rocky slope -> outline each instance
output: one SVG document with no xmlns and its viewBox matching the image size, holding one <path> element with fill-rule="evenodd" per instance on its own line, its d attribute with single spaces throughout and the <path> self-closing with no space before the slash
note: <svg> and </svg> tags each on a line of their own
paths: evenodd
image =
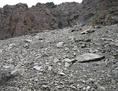
<svg viewBox="0 0 118 91">
<path fill-rule="evenodd" d="M 93 28 L 90 26 L 79 27 L 78 25 L 71 28 L 66 28 L 58 30 L 51 31 L 45 32 L 29 35 L 18 37 L 0 41 L 0 68 L 1 66 L 0 73 L 0 91 L 118 91 L 118 25 L 106 26 L 104 26 L 100 28 Z"/>
</svg>

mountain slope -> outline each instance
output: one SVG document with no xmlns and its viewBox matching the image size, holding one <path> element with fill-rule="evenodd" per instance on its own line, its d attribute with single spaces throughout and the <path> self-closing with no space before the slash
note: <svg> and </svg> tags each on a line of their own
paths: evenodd
<svg viewBox="0 0 118 91">
<path fill-rule="evenodd" d="M 75 26 L 72 28 L 68 28 L 46 32 L 38 33 L 34 35 L 27 35 L 23 36 L 0 41 L 0 65 L 1 69 L 0 72 L 0 87 L 1 91 L 117 91 L 118 89 L 118 33 L 118 25 L 111 25 L 113 26 L 109 26 L 98 28 L 91 28 L 91 26 L 87 26 L 83 27 Z"/>
</svg>

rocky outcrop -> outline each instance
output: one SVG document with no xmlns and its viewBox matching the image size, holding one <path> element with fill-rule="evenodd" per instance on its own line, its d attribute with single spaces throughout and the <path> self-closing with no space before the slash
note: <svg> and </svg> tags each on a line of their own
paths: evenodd
<svg viewBox="0 0 118 91">
<path fill-rule="evenodd" d="M 67 27 L 71 27 L 76 24 L 78 24 L 78 23 L 82 25 L 89 24 L 94 26 L 97 24 L 105 25 L 109 25 L 113 24 L 118 23 L 118 1 L 116 0 L 82 0 L 84 1 L 80 4 L 75 2 L 68 3 L 70 2 L 59 4 L 61 5 L 55 5 L 52 2 L 44 4 L 38 3 L 30 8 L 25 4 L 20 3 L 12 6 L 8 5 L 7 5 L 0 9 L 0 39 L 3 39 L 21 35 L 37 32 L 41 32 L 45 30 L 61 29 L 62 28 Z"/>
<path fill-rule="evenodd" d="M 61 5 L 54 5 L 54 3 L 50 2 L 52 3 L 40 4 L 42 3 L 37 3 L 36 6 L 34 6 L 30 8 L 25 4 L 20 3 L 16 5 L 11 6 L 9 5 L 4 6 L 1 10 L 0 8 L 0 39 L 3 39 L 11 37 L 16 36 L 22 35 L 34 32 L 41 32 L 43 30 L 49 30 L 67 27 L 75 24 L 77 22 L 73 21 L 73 20 L 79 16 L 76 14 L 75 13 L 77 12 L 74 12 L 74 8 L 71 9 L 71 6 L 75 6 L 74 7 L 78 6 L 78 3 L 69 3 L 65 3 Z M 69 6 L 67 5 L 69 4 Z M 71 13 L 71 17 L 70 15 Z"/>
<path fill-rule="evenodd" d="M 118 6 L 118 1 L 116 0 L 83 0 L 82 5 L 82 11 L 80 17 L 81 15 L 81 22 L 86 22 L 90 23 L 94 25 L 96 24 L 109 25 L 113 24 L 118 23 L 118 14 L 117 9 L 118 11 L 118 7 L 117 4 Z"/>
<path fill-rule="evenodd" d="M 1 15 L 0 22 L 1 20 L 0 27 L 1 25 L 0 32 L 4 32 L 3 33 L 0 33 L 0 38 L 4 38 L 11 37 L 16 34 L 18 35 L 25 32 L 22 31 L 25 31 L 27 27 L 28 26 L 25 26 L 23 22 L 26 18 L 27 20 L 27 22 L 30 23 L 28 19 L 29 17 L 30 19 L 30 13 L 29 16 L 27 12 L 26 12 L 28 9 L 27 5 L 23 4 L 18 4 L 14 6 L 10 6 L 8 5 L 4 6 L 0 15 Z M 2 34 L 4 33 L 5 35 Z"/>
</svg>

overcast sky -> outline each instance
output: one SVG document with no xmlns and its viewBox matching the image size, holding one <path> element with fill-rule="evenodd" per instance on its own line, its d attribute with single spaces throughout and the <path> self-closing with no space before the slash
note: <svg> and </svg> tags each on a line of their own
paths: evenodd
<svg viewBox="0 0 118 91">
<path fill-rule="evenodd" d="M 30 8 L 31 6 L 36 4 L 38 2 L 44 3 L 49 2 L 54 2 L 55 4 L 59 4 L 63 2 L 72 2 L 73 1 L 80 2 L 81 4 L 82 0 L 0 0 L 0 7 L 2 7 L 7 4 L 12 5 L 19 3 L 27 3 Z"/>
</svg>

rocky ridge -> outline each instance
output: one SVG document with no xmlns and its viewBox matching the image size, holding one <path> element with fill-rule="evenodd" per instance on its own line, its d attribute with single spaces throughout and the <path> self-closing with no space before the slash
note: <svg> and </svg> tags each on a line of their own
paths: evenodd
<svg viewBox="0 0 118 91">
<path fill-rule="evenodd" d="M 55 5 L 52 2 L 44 4 L 38 3 L 34 6 L 30 7 L 30 8 L 25 4 L 20 3 L 12 6 L 8 5 L 7 5 L 2 8 L 0 8 L 0 39 L 4 39 L 27 34 L 37 32 L 41 32 L 47 30 L 61 29 L 67 27 L 72 27 L 72 26 L 77 24 L 86 25 L 86 24 L 94 26 L 97 24 L 104 25 L 110 25 L 118 23 L 118 1 L 116 0 L 82 0 L 84 1 L 80 4 L 75 2 L 68 3 L 63 3 L 59 5 Z"/>
</svg>

